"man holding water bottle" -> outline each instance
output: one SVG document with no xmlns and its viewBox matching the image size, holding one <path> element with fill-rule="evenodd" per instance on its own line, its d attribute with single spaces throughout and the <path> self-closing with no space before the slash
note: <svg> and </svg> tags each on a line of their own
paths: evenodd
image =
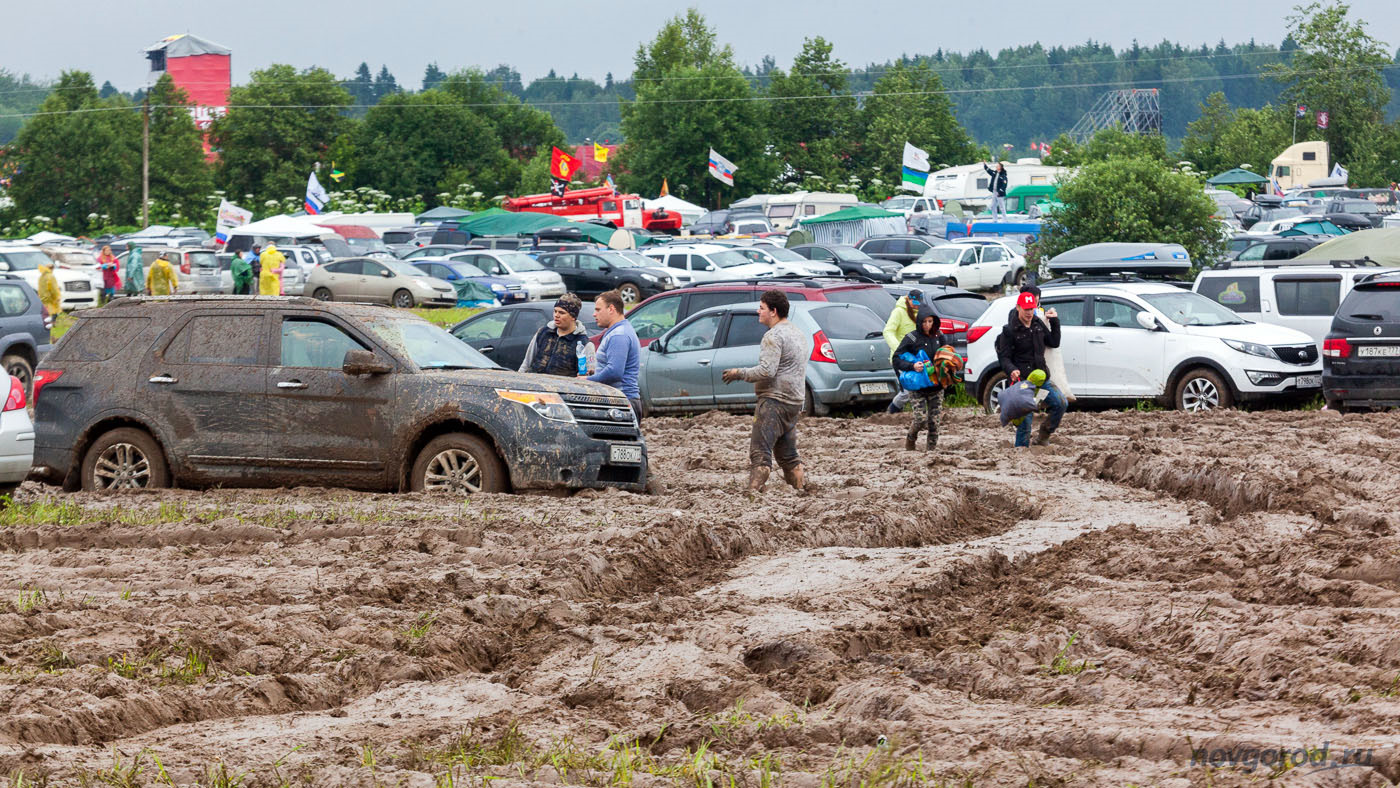
<svg viewBox="0 0 1400 788">
<path fill-rule="evenodd" d="M 1055 308 L 1040 311 L 1038 294 L 1034 287 L 1026 287 L 1018 296 L 1015 310 L 1010 313 L 1008 322 L 996 340 L 996 351 L 1001 368 L 1009 377 L 1008 385 L 1013 385 L 1026 378 L 1035 370 L 1046 371 L 1047 377 L 1041 388 L 1048 393 L 1044 403 L 1048 413 L 1034 439 L 1036 445 L 1048 444 L 1052 433 L 1057 429 L 1068 406 L 1066 398 L 1048 377 L 1049 371 L 1045 356 L 1045 348 L 1059 348 L 1061 341 L 1061 326 Z M 1018 427 L 1015 446 L 1028 448 L 1033 415 L 1027 415 Z"/>
<path fill-rule="evenodd" d="M 530 343 L 519 371 L 524 372 L 572 377 L 585 377 L 593 371 L 595 351 L 583 326 L 578 320 L 582 305 L 580 298 L 572 293 L 566 293 L 557 300 L 553 310 L 554 319 L 539 330 Z"/>
</svg>

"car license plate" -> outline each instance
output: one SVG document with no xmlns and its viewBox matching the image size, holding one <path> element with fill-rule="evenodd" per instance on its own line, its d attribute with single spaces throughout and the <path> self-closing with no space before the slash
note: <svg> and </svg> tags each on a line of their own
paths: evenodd
<svg viewBox="0 0 1400 788">
<path fill-rule="evenodd" d="M 1400 357 L 1400 345 L 1363 345 L 1357 347 L 1357 356 L 1364 358 Z"/>
<path fill-rule="evenodd" d="M 642 447 L 637 445 L 622 445 L 614 444 L 610 446 L 610 461 L 616 463 L 641 463 L 643 455 Z"/>
<path fill-rule="evenodd" d="M 1320 375 L 1308 375 L 1306 376 L 1298 376 L 1296 379 L 1296 384 L 1298 388 L 1320 388 L 1322 384 L 1322 379 Z"/>
<path fill-rule="evenodd" d="M 884 382 L 873 382 L 869 383 L 859 383 L 859 391 L 861 395 L 872 394 L 881 394 L 890 393 L 891 389 L 889 384 Z"/>
</svg>

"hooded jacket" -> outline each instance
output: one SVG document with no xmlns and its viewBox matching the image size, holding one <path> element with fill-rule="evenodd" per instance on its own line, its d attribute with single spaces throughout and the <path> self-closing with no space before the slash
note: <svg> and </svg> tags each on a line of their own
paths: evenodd
<svg viewBox="0 0 1400 788">
<path fill-rule="evenodd" d="M 922 350 L 931 361 L 940 347 L 949 343 L 939 329 L 939 318 L 929 305 L 921 305 L 917 315 L 917 328 L 907 334 L 896 348 L 892 358 L 892 365 L 896 372 L 914 371 L 914 364 L 901 358 L 903 354 L 908 353 L 915 356 Z M 927 316 L 934 319 L 933 333 L 925 334 L 922 330 L 922 323 Z"/>
<path fill-rule="evenodd" d="M 1001 369 L 1009 376 L 1015 371 L 1019 371 L 1023 380 L 1035 369 L 1044 370 L 1049 376 L 1050 372 L 1046 362 L 1045 351 L 1046 347 L 1057 348 L 1061 345 L 1061 329 L 1058 317 L 1042 319 L 1039 314 L 1032 318 L 1030 326 L 1023 325 L 1016 309 L 1012 309 L 1007 324 L 996 340 L 995 347 Z"/>
<path fill-rule="evenodd" d="M 576 322 L 574 331 L 563 336 L 559 335 L 555 322 L 551 320 L 537 332 L 527 349 L 519 371 L 524 372 L 572 377 L 578 376 L 578 357 L 583 356 L 586 361 L 586 370 L 590 373 L 594 371 L 595 350 L 581 322 Z"/>
<path fill-rule="evenodd" d="M 42 265 L 37 266 L 40 273 L 38 283 L 38 296 L 51 315 L 57 315 L 61 310 L 61 304 L 62 294 L 51 265 Z"/>
<path fill-rule="evenodd" d="M 899 298 L 887 320 L 883 330 L 883 337 L 890 348 L 892 357 L 904 337 L 918 328 L 915 322 L 909 315 L 909 309 L 910 301 L 908 295 Z"/>
<path fill-rule="evenodd" d="M 160 257 L 153 263 L 147 277 L 148 290 L 154 295 L 170 295 L 176 292 L 178 287 L 178 277 L 174 268 L 166 257 Z"/>
<path fill-rule="evenodd" d="M 996 170 L 984 163 L 983 165 L 984 169 L 991 177 L 988 189 L 995 195 L 1005 197 L 1007 192 L 1008 173 L 1004 169 Z"/>
<path fill-rule="evenodd" d="M 286 257 L 270 243 L 260 256 L 261 268 L 259 275 L 259 294 L 275 296 L 282 294 L 282 274 Z"/>
</svg>

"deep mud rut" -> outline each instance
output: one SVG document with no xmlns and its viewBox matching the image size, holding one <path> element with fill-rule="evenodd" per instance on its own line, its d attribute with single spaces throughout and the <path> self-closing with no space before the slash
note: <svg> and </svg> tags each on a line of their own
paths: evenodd
<svg viewBox="0 0 1400 788">
<path fill-rule="evenodd" d="M 817 491 L 799 496 L 775 479 L 761 496 L 742 493 L 748 417 L 720 415 L 649 421 L 646 432 L 664 493 L 454 499 L 307 489 L 70 496 L 26 484 L 0 530 L 0 784 L 455 785 L 528 782 L 631 786 L 690 785 L 1252 785 L 1381 786 L 1400 778 L 1400 416 L 1283 412 L 1209 414 L 1071 412 L 1054 446 L 1014 453 L 989 416 L 949 411 L 937 453 L 902 451 L 904 416 L 805 420 L 800 443 Z M 1277 762 L 1278 750 L 1310 749 L 1313 762 L 1293 768 Z"/>
</svg>

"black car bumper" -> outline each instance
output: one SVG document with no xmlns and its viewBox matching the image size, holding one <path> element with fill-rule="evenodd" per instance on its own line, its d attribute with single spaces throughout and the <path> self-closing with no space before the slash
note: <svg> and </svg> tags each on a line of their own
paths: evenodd
<svg viewBox="0 0 1400 788">
<path fill-rule="evenodd" d="M 564 395 L 575 423 L 545 420 L 531 415 L 524 418 L 513 451 L 505 458 L 510 468 L 512 483 L 516 490 L 547 489 L 617 488 L 635 492 L 645 491 L 648 474 L 648 454 L 640 429 L 625 398 L 584 395 Z"/>
<path fill-rule="evenodd" d="M 1323 373 L 1323 397 L 1330 403 L 1350 407 L 1400 407 L 1400 376 L 1392 375 L 1331 375 Z"/>
</svg>

